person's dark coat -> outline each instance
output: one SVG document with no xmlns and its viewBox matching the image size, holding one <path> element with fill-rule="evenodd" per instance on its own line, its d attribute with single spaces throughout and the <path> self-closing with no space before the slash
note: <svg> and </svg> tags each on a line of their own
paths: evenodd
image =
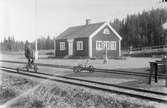
<svg viewBox="0 0 167 108">
<path fill-rule="evenodd" d="M 25 46 L 25 56 L 28 60 L 29 59 L 33 58 L 33 51 L 27 43 Z"/>
</svg>

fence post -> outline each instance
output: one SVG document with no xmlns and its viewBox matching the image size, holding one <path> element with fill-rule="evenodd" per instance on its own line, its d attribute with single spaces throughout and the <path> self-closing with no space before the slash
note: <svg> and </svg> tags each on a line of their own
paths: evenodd
<svg viewBox="0 0 167 108">
<path fill-rule="evenodd" d="M 164 64 L 165 66 L 165 71 L 164 69 L 165 73 L 165 78 L 166 82 L 165 86 L 167 87 L 167 61 L 166 59 Z"/>
<path fill-rule="evenodd" d="M 149 62 L 150 64 L 150 68 L 149 77 L 148 84 L 151 84 L 151 79 L 153 72 L 153 62 Z"/>
<path fill-rule="evenodd" d="M 154 63 L 154 69 L 155 77 L 154 75 L 155 79 L 156 84 L 158 81 L 158 65 L 155 61 Z"/>
</svg>

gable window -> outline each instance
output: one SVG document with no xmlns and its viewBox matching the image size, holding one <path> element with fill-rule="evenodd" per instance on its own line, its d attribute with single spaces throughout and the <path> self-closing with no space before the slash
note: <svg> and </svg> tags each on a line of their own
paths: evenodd
<svg viewBox="0 0 167 108">
<path fill-rule="evenodd" d="M 65 42 L 60 42 L 60 49 L 61 51 L 65 50 Z"/>
<path fill-rule="evenodd" d="M 110 34 L 110 30 L 107 28 L 106 27 L 103 31 L 103 34 L 109 35 Z"/>
<path fill-rule="evenodd" d="M 83 50 L 83 41 L 77 41 L 77 50 Z"/>
</svg>

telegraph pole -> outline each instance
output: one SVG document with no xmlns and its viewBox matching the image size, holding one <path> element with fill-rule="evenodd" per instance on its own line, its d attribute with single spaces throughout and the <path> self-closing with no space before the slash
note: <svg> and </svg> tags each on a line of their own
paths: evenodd
<svg viewBox="0 0 167 108">
<path fill-rule="evenodd" d="M 37 0 L 35 0 L 35 37 L 37 38 Z M 37 39 L 35 41 L 35 60 L 38 60 L 38 46 Z"/>
<path fill-rule="evenodd" d="M 35 60 L 38 60 L 38 47 L 37 38 L 35 41 Z"/>
<path fill-rule="evenodd" d="M 165 74 L 167 75 L 167 60 L 165 60 Z M 162 25 L 163 29 L 166 30 L 167 30 L 167 21 L 166 23 Z M 166 42 L 167 36 L 166 36 L 165 37 L 165 45 L 167 45 Z M 166 78 L 166 87 L 167 85 L 167 77 Z M 165 30 L 165 36 L 166 34 L 166 32 Z"/>
</svg>

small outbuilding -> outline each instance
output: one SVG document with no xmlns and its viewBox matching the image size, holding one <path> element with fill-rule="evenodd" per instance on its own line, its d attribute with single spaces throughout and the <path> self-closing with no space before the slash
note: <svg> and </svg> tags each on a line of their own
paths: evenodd
<svg viewBox="0 0 167 108">
<path fill-rule="evenodd" d="M 57 37 L 55 41 L 55 56 L 59 58 L 68 57 L 78 58 L 79 57 L 99 58 L 103 58 L 104 54 L 107 52 L 108 59 L 109 58 L 121 56 L 121 42 L 122 38 L 121 37 L 109 23 L 107 22 L 96 23 L 90 24 L 87 20 L 85 25 L 75 26 L 70 27 L 58 36 Z"/>
</svg>

